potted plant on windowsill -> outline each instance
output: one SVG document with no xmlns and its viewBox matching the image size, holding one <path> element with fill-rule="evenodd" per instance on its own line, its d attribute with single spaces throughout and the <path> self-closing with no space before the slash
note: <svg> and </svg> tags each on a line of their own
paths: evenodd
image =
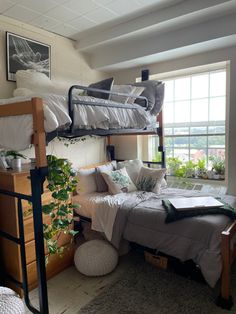
<svg viewBox="0 0 236 314">
<path fill-rule="evenodd" d="M 5 156 L 6 157 L 10 167 L 14 169 L 20 169 L 21 167 L 22 162 L 21 158 L 26 159 L 26 158 L 27 157 L 22 154 L 16 151 L 12 150 L 8 151 L 6 151 Z"/>
<path fill-rule="evenodd" d="M 209 159 L 212 163 L 213 179 L 225 179 L 225 160 L 223 158 L 216 156 L 210 156 Z"/>
</svg>

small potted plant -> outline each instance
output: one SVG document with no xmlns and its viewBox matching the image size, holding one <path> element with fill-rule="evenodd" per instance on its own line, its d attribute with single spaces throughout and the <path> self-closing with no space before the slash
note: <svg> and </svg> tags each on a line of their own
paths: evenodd
<svg viewBox="0 0 236 314">
<path fill-rule="evenodd" d="M 21 158 L 26 159 L 26 158 L 27 157 L 22 154 L 16 151 L 12 150 L 5 152 L 5 156 L 7 157 L 7 160 L 9 164 L 12 167 L 10 168 L 16 169 L 20 169 L 21 167 Z"/>
<path fill-rule="evenodd" d="M 198 159 L 197 165 L 196 167 L 197 171 L 197 175 L 198 177 L 203 179 L 207 179 L 208 177 L 206 165 L 206 163 L 205 159 Z"/>
<path fill-rule="evenodd" d="M 223 158 L 216 156 L 210 156 L 209 159 L 212 163 L 212 170 L 214 173 L 213 179 L 224 179 L 225 177 L 225 160 Z"/>
</svg>

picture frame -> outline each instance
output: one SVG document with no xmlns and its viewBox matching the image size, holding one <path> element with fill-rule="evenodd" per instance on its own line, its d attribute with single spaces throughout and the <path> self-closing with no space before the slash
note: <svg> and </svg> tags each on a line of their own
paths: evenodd
<svg viewBox="0 0 236 314">
<path fill-rule="evenodd" d="M 51 79 L 51 46 L 16 34 L 8 32 L 6 32 L 6 37 L 7 69 L 7 81 L 16 81 L 15 77 L 15 73 L 19 70 L 27 70 L 29 69 L 44 73 Z"/>
</svg>

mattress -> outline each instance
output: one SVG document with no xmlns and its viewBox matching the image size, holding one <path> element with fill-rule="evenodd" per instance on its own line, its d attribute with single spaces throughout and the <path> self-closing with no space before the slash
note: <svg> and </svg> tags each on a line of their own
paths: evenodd
<svg viewBox="0 0 236 314">
<path fill-rule="evenodd" d="M 79 205 L 79 208 L 76 208 L 75 211 L 78 214 L 84 217 L 89 218 L 91 219 L 95 214 L 95 212 L 100 203 L 103 202 L 104 196 L 108 195 L 108 193 L 101 193 L 95 192 L 93 193 L 73 196 L 72 202 L 76 205 Z"/>
<path fill-rule="evenodd" d="M 142 129 L 146 127 L 155 127 L 156 125 L 155 117 L 153 116 L 142 107 L 136 104 L 130 106 L 134 109 L 127 109 L 127 105 L 123 104 L 119 104 L 120 108 L 115 108 L 110 105 L 114 104 L 118 104 L 111 101 L 85 96 L 78 96 L 74 98 L 83 104 L 76 104 L 74 108 L 74 127 L 80 129 L 116 129 L 125 128 Z M 51 94 L 33 94 L 29 97 L 16 97 L 8 99 L 1 99 L 0 104 L 6 104 L 28 100 L 33 97 L 39 97 L 43 98 L 44 110 L 44 126 L 46 132 L 51 132 L 57 129 L 63 130 L 67 129 L 72 122 L 68 112 L 68 103 L 67 96 Z M 31 143 L 31 137 L 33 133 L 33 126 L 32 115 L 24 115 L 18 116 L 0 117 L 0 147 L 6 149 L 19 150 L 23 150 L 29 147 Z M 99 103 L 103 106 L 97 106 L 85 105 L 86 102 L 91 104 Z"/>
</svg>

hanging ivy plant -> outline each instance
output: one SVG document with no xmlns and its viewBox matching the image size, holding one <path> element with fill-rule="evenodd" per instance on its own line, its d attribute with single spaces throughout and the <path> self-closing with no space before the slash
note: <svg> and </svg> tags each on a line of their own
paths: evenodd
<svg viewBox="0 0 236 314">
<path fill-rule="evenodd" d="M 75 176 L 76 174 L 72 167 L 71 163 L 66 159 L 58 158 L 52 155 L 47 156 L 48 166 L 48 184 L 47 188 L 52 192 L 52 199 L 50 203 L 42 206 L 42 210 L 44 214 L 50 216 L 50 219 L 49 223 L 43 223 L 44 237 L 49 256 L 53 254 L 62 254 L 64 250 L 63 246 L 59 247 L 58 242 L 61 233 L 75 235 L 77 232 L 71 229 L 72 224 L 73 220 L 73 208 L 78 207 L 72 204 L 71 199 L 72 194 L 75 190 L 78 182 Z"/>
<path fill-rule="evenodd" d="M 43 214 L 49 216 L 50 218 L 48 223 L 43 223 L 43 230 L 45 243 L 48 254 L 46 257 L 46 263 L 48 263 L 48 258 L 50 255 L 57 254 L 62 255 L 65 247 L 57 245 L 59 238 L 62 233 L 74 236 L 77 232 L 72 229 L 73 217 L 73 209 L 80 206 L 72 204 L 72 194 L 75 190 L 78 182 L 75 176 L 76 174 L 72 167 L 72 165 L 68 159 L 58 158 L 52 155 L 47 155 L 48 169 L 48 174 L 47 179 L 48 183 L 47 187 L 51 192 L 51 200 L 49 204 L 42 205 L 42 210 Z M 27 216 L 32 213 L 32 208 L 25 212 L 26 217 Z"/>
</svg>

